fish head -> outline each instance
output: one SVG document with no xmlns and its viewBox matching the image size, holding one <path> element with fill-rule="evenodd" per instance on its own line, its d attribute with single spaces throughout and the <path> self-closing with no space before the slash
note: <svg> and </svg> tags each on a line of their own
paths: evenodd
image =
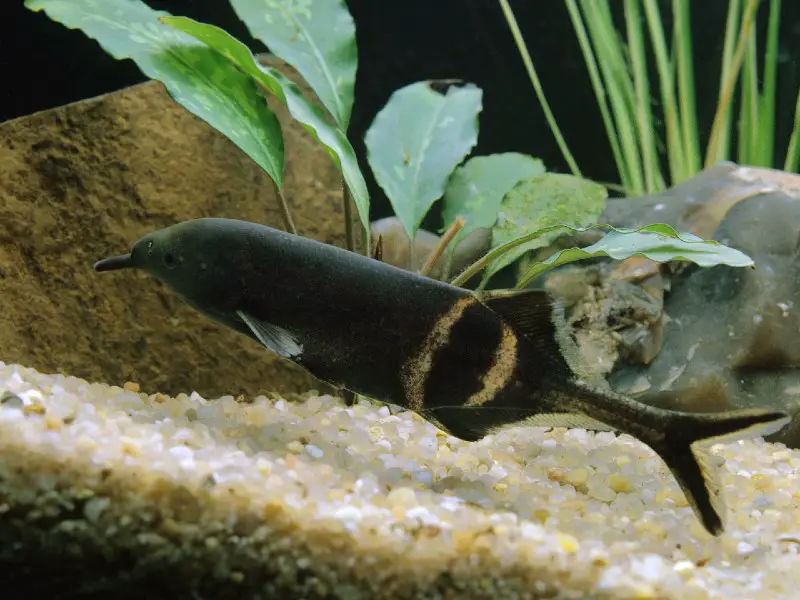
<svg viewBox="0 0 800 600">
<path fill-rule="evenodd" d="M 232 246 L 223 228 L 211 220 L 198 219 L 181 223 L 149 233 L 136 241 L 128 254 L 106 258 L 95 263 L 94 268 L 97 272 L 102 272 L 123 269 L 136 269 L 141 270 L 162 282 L 186 301 L 200 308 L 218 312 L 234 312 L 241 297 L 241 287 L 236 267 L 237 248 Z"/>
</svg>

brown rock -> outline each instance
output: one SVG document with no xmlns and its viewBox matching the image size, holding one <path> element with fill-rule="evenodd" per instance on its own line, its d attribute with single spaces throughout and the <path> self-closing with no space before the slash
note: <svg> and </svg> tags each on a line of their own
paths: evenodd
<svg viewBox="0 0 800 600">
<path fill-rule="evenodd" d="M 94 260 L 124 251 L 142 234 L 186 219 L 212 216 L 244 219 L 283 228 L 270 178 L 246 155 L 216 131 L 171 100 L 160 83 L 150 82 L 110 94 L 0 124 L 0 308 L 4 325 L 0 328 L 0 360 L 111 383 L 138 382 L 144 392 L 178 393 L 195 390 L 205 396 L 271 391 L 291 392 L 321 387 L 299 368 L 279 360 L 253 342 L 200 316 L 152 279 L 140 274 L 99 276 L 91 270 Z M 284 128 L 286 151 L 285 187 L 299 233 L 329 243 L 343 245 L 340 175 L 327 154 L 271 100 Z"/>
</svg>

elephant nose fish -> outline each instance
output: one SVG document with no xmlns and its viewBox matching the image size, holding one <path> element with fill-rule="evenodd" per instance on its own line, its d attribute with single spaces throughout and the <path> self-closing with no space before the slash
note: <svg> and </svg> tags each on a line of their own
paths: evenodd
<svg viewBox="0 0 800 600">
<path fill-rule="evenodd" d="M 411 409 L 452 435 L 471 442 L 509 426 L 572 427 L 628 433 L 653 449 L 669 468 L 703 526 L 715 536 L 724 529 L 725 508 L 707 444 L 769 434 L 783 428 L 791 419 L 784 412 L 751 409 L 702 414 L 673 411 L 644 404 L 582 378 L 578 352 L 558 301 L 542 290 L 520 290 L 477 293 L 428 278 L 339 248 L 249 222 L 226 219 L 196 219 L 150 233 L 135 243 L 130 254 L 107 258 L 94 264 L 98 272 L 133 268 L 143 270 L 164 283 L 186 302 L 208 317 L 229 326 L 336 387 Z"/>
</svg>

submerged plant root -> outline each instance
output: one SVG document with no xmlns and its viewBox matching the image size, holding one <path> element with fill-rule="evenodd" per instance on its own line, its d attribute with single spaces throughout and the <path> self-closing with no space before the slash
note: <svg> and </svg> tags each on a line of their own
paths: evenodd
<svg viewBox="0 0 800 600">
<path fill-rule="evenodd" d="M 579 430 L 514 428 L 472 444 L 448 437 L 415 415 L 361 402 L 349 409 L 330 396 L 311 397 L 301 404 L 261 397 L 244 404 L 230 397 L 207 401 L 195 395 L 172 397 L 136 393 L 136 386 L 113 387 L 0 363 L 0 564 L 8 581 L 41 592 L 50 580 L 72 595 L 93 592 L 98 597 L 155 597 L 236 598 L 550 598 L 554 597 L 724 599 L 790 598 L 800 586 L 799 452 L 757 440 L 716 447 L 729 512 L 727 532 L 716 540 L 703 531 L 674 482 L 651 450 L 629 437 Z"/>
</svg>

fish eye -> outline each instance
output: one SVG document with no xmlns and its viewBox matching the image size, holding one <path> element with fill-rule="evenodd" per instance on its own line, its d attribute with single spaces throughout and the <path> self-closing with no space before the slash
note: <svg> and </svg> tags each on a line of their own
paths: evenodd
<svg viewBox="0 0 800 600">
<path fill-rule="evenodd" d="M 177 261 L 175 256 L 172 252 L 168 252 L 164 253 L 163 258 L 163 263 L 167 268 L 171 269 L 177 266 Z"/>
</svg>

